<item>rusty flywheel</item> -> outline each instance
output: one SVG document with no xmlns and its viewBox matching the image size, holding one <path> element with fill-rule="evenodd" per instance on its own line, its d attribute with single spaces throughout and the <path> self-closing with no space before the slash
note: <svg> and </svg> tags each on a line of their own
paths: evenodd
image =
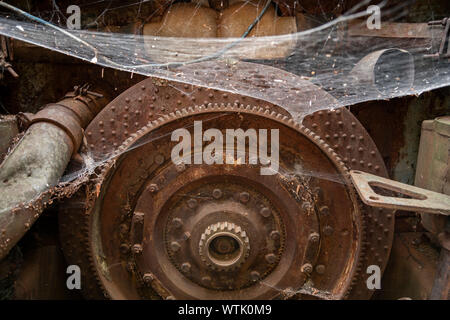
<svg viewBox="0 0 450 320">
<path fill-rule="evenodd" d="M 304 125 L 296 123 L 282 106 L 289 110 L 312 94 L 332 100 L 326 93 L 309 83 L 306 95 L 290 92 L 277 98 L 258 99 L 180 83 L 157 80 L 150 78 L 129 89 L 108 105 L 86 130 L 87 150 L 94 160 L 103 163 L 90 184 L 70 200 L 71 204 L 60 211 L 60 226 L 64 251 L 69 262 L 82 268 L 84 294 L 90 298 L 136 299 L 140 298 L 187 299 L 253 299 L 314 297 L 332 299 L 369 297 L 371 293 L 365 286 L 363 268 L 374 263 L 384 270 L 392 241 L 393 217 L 365 206 L 359 200 L 348 177 L 348 169 L 364 166 L 383 176 L 386 170 L 375 145 L 359 122 L 344 108 L 331 111 L 321 111 L 305 118 Z M 260 153 L 250 148 L 242 157 L 228 163 L 226 146 L 211 153 L 214 159 L 225 159 L 223 163 L 210 165 L 199 160 L 209 143 L 203 142 L 189 149 L 189 161 L 174 162 L 172 152 L 178 142 L 171 139 L 172 133 L 180 129 L 195 138 L 200 123 L 200 132 L 214 132 L 217 137 L 226 135 L 227 130 L 253 130 L 257 133 L 267 132 L 268 150 L 276 141 L 270 139 L 277 131 L 278 139 L 278 158 L 262 159 Z M 262 66 L 257 69 L 266 76 L 278 70 Z M 277 168 L 273 172 L 261 175 L 262 169 Z M 288 74 L 290 81 L 302 82 L 295 75 Z M 253 64 L 239 63 L 247 68 Z"/>
</svg>

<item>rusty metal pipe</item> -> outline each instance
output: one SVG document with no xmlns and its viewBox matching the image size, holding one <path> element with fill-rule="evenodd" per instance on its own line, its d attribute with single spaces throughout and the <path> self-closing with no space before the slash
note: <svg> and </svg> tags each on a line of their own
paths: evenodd
<svg viewBox="0 0 450 320">
<path fill-rule="evenodd" d="M 19 241 L 39 216 L 42 211 L 42 204 L 47 200 L 48 196 L 38 199 L 43 193 L 58 183 L 70 159 L 79 149 L 83 136 L 83 129 L 108 102 L 104 96 L 88 91 L 86 87 L 80 88 L 76 87 L 75 91 L 68 94 L 58 103 L 48 105 L 32 117 L 29 127 L 24 136 L 0 166 L 0 260 L 4 258 L 15 244 Z"/>
</svg>

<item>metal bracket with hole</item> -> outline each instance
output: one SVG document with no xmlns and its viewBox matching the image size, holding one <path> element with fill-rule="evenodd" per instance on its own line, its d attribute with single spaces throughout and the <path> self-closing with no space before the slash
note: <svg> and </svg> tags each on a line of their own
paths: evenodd
<svg viewBox="0 0 450 320">
<path fill-rule="evenodd" d="M 420 188 L 360 171 L 352 170 L 350 173 L 352 181 L 363 202 L 371 206 L 392 209 L 404 210 L 445 215 L 450 215 L 450 196 Z M 388 194 L 392 193 L 393 195 L 382 195 L 374 190 L 383 191 Z M 395 193 L 400 195 L 394 195 Z"/>
</svg>

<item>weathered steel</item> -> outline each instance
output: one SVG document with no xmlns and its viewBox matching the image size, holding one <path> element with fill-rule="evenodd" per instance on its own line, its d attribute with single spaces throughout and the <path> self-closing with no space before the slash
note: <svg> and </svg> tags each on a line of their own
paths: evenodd
<svg viewBox="0 0 450 320">
<path fill-rule="evenodd" d="M 350 173 L 354 185 L 364 203 L 372 206 L 390 209 L 417 211 L 428 213 L 443 215 L 450 215 L 450 196 L 405 184 L 357 170 L 352 170 Z M 399 193 L 401 196 L 385 195 L 375 191 L 374 187 L 390 192 Z"/>
<path fill-rule="evenodd" d="M 0 199 L 0 259 L 4 258 L 9 251 L 22 237 L 36 220 L 42 211 L 43 199 L 38 200 L 39 204 L 34 202 L 43 192 L 56 185 L 66 168 L 73 153 L 77 152 L 82 139 L 82 125 L 87 125 L 88 121 L 82 121 L 92 119 L 108 100 L 88 93 L 86 97 L 82 97 L 81 92 L 65 99 L 50 108 L 45 108 L 37 114 L 23 137 L 0 166 L 0 188 L 2 195 Z M 78 114 L 78 110 L 82 110 L 86 117 Z"/>
<path fill-rule="evenodd" d="M 210 62 L 185 68 L 184 72 L 201 72 L 217 80 L 231 78 L 235 90 L 246 93 L 242 95 L 175 82 L 150 78 L 129 89 L 109 104 L 86 130 L 89 153 L 100 162 L 119 156 L 115 166 L 105 167 L 96 185 L 80 192 L 60 213 L 62 243 L 68 260 L 90 270 L 84 280 L 85 295 L 92 298 L 153 298 L 166 292 L 163 297 L 204 297 L 204 289 L 213 295 L 207 297 L 240 298 L 233 293 L 240 288 L 255 297 L 274 297 L 275 292 L 284 298 L 286 292 L 301 293 L 324 298 L 367 298 L 372 292 L 366 288 L 365 265 L 378 264 L 383 271 L 389 254 L 394 221 L 390 211 L 378 211 L 357 201 L 340 211 L 332 207 L 344 200 L 331 195 L 325 183 L 320 190 L 310 186 L 305 177 L 324 182 L 327 162 L 334 158 L 334 151 L 351 169 L 364 167 L 386 176 L 386 170 L 374 144 L 362 126 L 347 109 L 320 111 L 305 118 L 304 123 L 310 128 L 287 134 L 290 138 L 289 145 L 298 148 L 283 162 L 308 156 L 305 166 L 318 166 L 295 177 L 288 177 L 286 189 L 294 192 L 290 196 L 273 187 L 280 183 L 275 177 L 254 176 L 251 167 L 243 166 L 225 170 L 225 166 L 194 166 L 170 165 L 170 132 L 177 127 L 192 128 L 192 119 L 208 119 L 208 126 L 218 128 L 237 127 L 239 123 L 249 126 L 285 126 L 290 117 L 286 110 L 296 115 L 306 113 L 308 108 L 322 102 L 336 103 L 330 95 L 296 76 L 271 67 L 240 62 L 232 74 L 214 70 L 214 63 Z M 251 257 L 252 249 L 264 251 L 265 245 L 250 245 L 250 256 L 245 259 L 243 266 L 253 263 L 254 269 L 241 270 L 238 277 L 225 276 L 229 271 L 222 271 L 220 278 L 207 274 L 217 272 L 202 259 L 206 251 L 198 246 L 208 227 L 224 222 L 260 231 L 245 232 L 247 237 L 265 233 L 258 227 L 260 218 L 278 221 L 279 230 L 269 230 L 268 238 L 286 243 L 280 251 L 257 254 L 258 260 Z M 313 229 L 307 238 L 293 236 L 291 224 L 284 222 L 295 210 L 285 210 L 276 200 L 293 207 L 296 201 L 305 201 L 306 191 L 300 199 L 295 195 L 300 190 L 313 190 L 309 196 L 318 199 L 319 205 L 301 207 L 300 211 L 313 210 L 310 219 L 319 214 L 318 222 L 308 220 L 301 224 Z M 219 208 L 224 198 L 243 193 L 249 195 L 250 203 L 244 205 L 238 197 L 225 205 L 226 211 L 240 212 L 243 204 L 249 212 L 248 221 L 235 220 L 238 214 L 217 218 L 207 205 L 216 203 Z M 347 246 L 348 237 L 356 231 L 345 212 L 352 206 L 363 231 L 354 237 L 357 250 L 349 256 L 332 253 L 334 245 Z M 312 151 L 295 155 L 305 142 L 305 132 L 322 146 L 326 145 L 319 137 L 328 141 L 333 151 L 319 161 L 308 157 L 323 157 Z M 289 243 L 298 243 L 302 251 L 297 256 L 298 273 L 286 273 L 284 279 L 278 275 L 280 267 L 292 265 L 286 257 L 294 254 Z M 257 75 L 282 80 L 291 90 L 265 90 L 268 84 Z M 267 219 L 254 201 L 269 201 L 267 207 L 275 205 Z M 319 291 L 302 289 L 302 282 L 308 277 Z M 224 249 L 234 243 L 232 234 L 221 242 Z M 176 114 L 171 112 L 197 104 L 204 105 Z M 247 109 L 246 105 L 263 107 L 264 113 Z M 353 264 L 348 273 L 339 271 L 340 266 Z M 188 216 L 176 216 L 183 207 L 190 211 Z M 168 258 L 163 265 L 171 270 L 166 272 L 155 266 Z M 222 180 L 213 177 L 231 173 L 234 177 Z M 136 288 L 129 279 L 135 276 L 140 279 Z M 332 174 L 333 179 L 344 179 L 346 174 Z M 78 223 L 86 231 L 72 232 Z M 271 281 L 272 291 L 264 286 L 265 281 Z M 245 243 L 245 237 L 237 238 L 237 243 Z M 354 192 L 344 184 L 343 191 Z M 373 224 L 369 229 L 362 226 L 369 222 Z M 252 98 L 255 92 L 264 99 Z M 341 133 L 337 139 L 332 136 L 336 132 Z M 251 181 L 242 186 L 242 179 Z M 196 218 L 196 209 L 203 214 Z M 197 244 L 194 251 L 189 243 Z M 153 282 L 161 289 L 154 290 Z M 186 198 L 180 202 L 169 200 Z M 102 245 L 102 253 L 95 251 Z M 253 189 L 245 190 L 249 183 Z M 203 177 L 202 183 L 194 182 Z M 188 202 L 196 198 L 196 204 Z M 380 237 L 378 227 L 384 236 Z"/>
</svg>

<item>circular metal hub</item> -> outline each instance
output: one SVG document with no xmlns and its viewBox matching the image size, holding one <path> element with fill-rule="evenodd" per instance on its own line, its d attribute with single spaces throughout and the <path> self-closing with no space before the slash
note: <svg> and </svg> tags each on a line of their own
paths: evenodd
<svg viewBox="0 0 450 320">
<path fill-rule="evenodd" d="M 289 119 L 284 110 L 274 105 L 269 106 L 256 99 L 173 82 L 169 84 L 149 79 L 133 87 L 113 101 L 86 130 L 89 152 L 97 161 L 109 160 L 101 172 L 97 171 L 90 184 L 73 198 L 73 204 L 61 210 L 60 223 L 64 251 L 69 261 L 86 269 L 83 285 L 86 295 L 93 298 L 106 297 L 121 299 L 156 298 L 245 299 L 294 297 L 306 295 L 322 298 L 367 297 L 371 292 L 365 287 L 364 265 L 376 263 L 384 268 L 392 238 L 392 216 L 381 211 L 373 211 L 358 202 L 341 159 L 350 167 L 365 166 L 379 175 L 385 171 L 376 148 L 362 126 L 346 109 L 320 112 L 304 120 L 308 126 L 332 145 L 333 150 L 313 132 Z M 176 142 L 171 141 L 171 133 L 180 128 L 187 129 L 192 135 L 195 121 L 203 121 L 203 130 L 216 129 L 225 135 L 227 129 L 279 130 L 279 159 L 276 172 L 270 175 L 261 175 L 261 167 L 267 167 L 268 161 L 254 162 L 255 152 L 248 151 L 244 158 L 230 164 L 180 163 L 171 161 L 171 152 Z M 295 94 L 281 97 L 291 110 L 310 98 Z M 206 105 L 175 111 L 179 106 L 190 105 L 193 101 L 205 101 Z M 258 71 L 279 76 L 279 70 L 258 65 Z M 239 103 L 260 105 L 266 108 L 246 107 Z M 315 88 L 314 95 L 326 94 Z M 208 101 L 226 102 L 216 106 Z M 371 223 L 370 228 L 363 227 L 367 220 Z M 292 81 L 302 81 L 290 74 Z M 192 157 L 198 151 L 191 147 Z M 384 236 L 378 234 L 378 224 Z M 357 157 L 364 154 L 364 162 Z"/>
</svg>

